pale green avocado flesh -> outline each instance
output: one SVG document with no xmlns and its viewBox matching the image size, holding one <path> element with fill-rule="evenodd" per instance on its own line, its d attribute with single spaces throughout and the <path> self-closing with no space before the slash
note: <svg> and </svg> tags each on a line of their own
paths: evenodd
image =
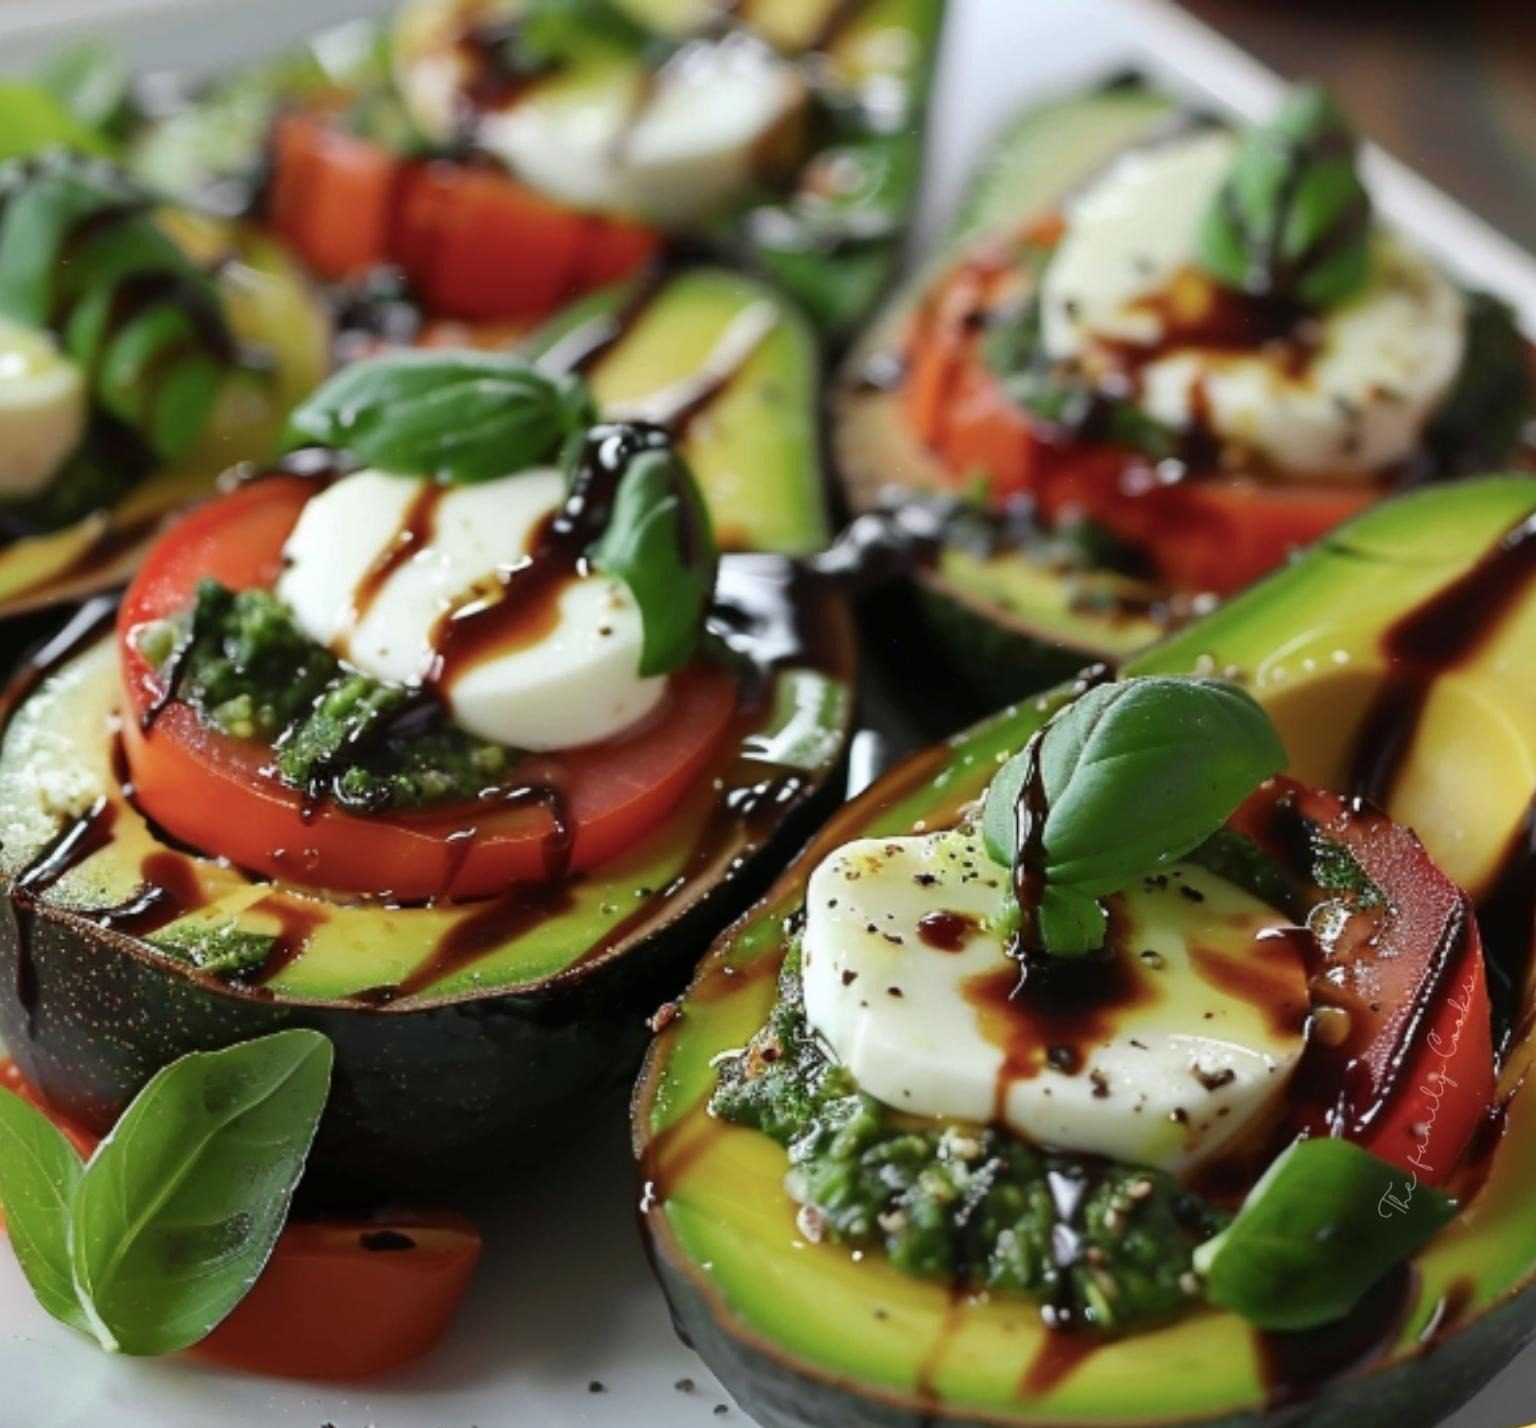
<svg viewBox="0 0 1536 1428">
<path fill-rule="evenodd" d="M 1020 705 L 906 762 L 840 813 L 758 907 L 717 942 L 675 1018 L 657 1039 L 636 1103 L 636 1131 L 652 1250 L 680 1323 L 747 1410 L 770 1428 L 916 1428 L 920 1425 L 1215 1424 L 1247 1428 L 1289 1422 L 1276 1397 L 1285 1387 L 1275 1348 L 1237 1317 L 1207 1310 L 1073 1354 L 1043 1329 L 1036 1304 L 1016 1294 L 953 1297 L 947 1285 L 904 1275 L 882 1255 L 804 1238 L 785 1188 L 786 1152 L 767 1136 L 708 1115 L 720 1057 L 745 1045 L 768 1018 L 789 933 L 811 867 L 841 842 L 945 825 L 982 792 L 998 767 L 1069 694 L 1063 687 Z M 1388 798 L 1388 812 L 1417 831 L 1434 857 L 1481 905 L 1487 958 L 1518 984 L 1516 1007 L 1531 995 L 1527 940 L 1494 924 L 1492 892 L 1519 846 L 1536 778 L 1536 479 L 1490 478 L 1429 491 L 1375 508 L 1220 610 L 1129 662 L 1126 673 L 1222 673 L 1244 682 L 1277 722 L 1296 777 L 1321 787 L 1348 788 L 1358 738 L 1388 670 L 1387 637 L 1395 624 L 1463 581 L 1484 582 L 1478 638 L 1426 680 L 1421 706 L 1404 701 L 1409 740 Z M 1356 1346 L 1343 1327 L 1302 1350 L 1321 1367 L 1330 1353 L 1343 1355 L 1336 1381 L 1303 1383 L 1305 1424 L 1428 1428 L 1472 1394 L 1536 1328 L 1536 1225 L 1527 1172 L 1536 1154 L 1536 1101 L 1518 1094 L 1508 1104 L 1505 1131 L 1466 1209 L 1416 1257 L 1411 1285 Z M 1503 1058 L 1501 1091 L 1515 1090 L 1533 1057 L 1528 1021 Z"/>
</svg>

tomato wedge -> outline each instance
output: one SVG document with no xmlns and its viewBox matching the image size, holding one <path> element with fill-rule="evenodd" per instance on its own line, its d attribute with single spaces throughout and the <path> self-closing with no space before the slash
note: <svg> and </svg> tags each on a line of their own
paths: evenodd
<svg viewBox="0 0 1536 1428">
<path fill-rule="evenodd" d="M 1015 402 L 985 359 L 979 314 L 997 308 L 1017 284 L 1017 267 L 999 255 L 986 254 L 956 268 L 915 313 L 907 339 L 908 363 L 900 398 L 906 421 L 960 487 L 981 476 L 995 504 L 1024 493 L 1033 497 L 1046 518 L 1087 517 L 1145 555 L 1154 573 L 1180 592 L 1226 594 L 1245 587 L 1376 499 L 1376 489 L 1328 483 L 1266 483 L 1254 479 L 1195 473 L 1173 484 L 1161 484 L 1138 453 L 1095 441 L 1058 443 Z"/>
<path fill-rule="evenodd" d="M 413 1212 L 404 1216 L 297 1221 L 285 1226 L 263 1272 L 244 1301 L 190 1354 L 229 1367 L 272 1376 L 324 1379 L 358 1379 L 383 1373 L 420 1356 L 437 1342 L 450 1323 L 478 1261 L 483 1241 L 473 1223 L 455 1212 Z M 21 1075 L 14 1061 L 0 1060 L 0 1083 L 43 1112 L 87 1160 L 100 1140 L 65 1120 Z"/>
<path fill-rule="evenodd" d="M 1469 897 L 1437 868 L 1415 835 L 1372 806 L 1277 777 L 1260 789 L 1235 814 L 1230 826 L 1255 840 L 1289 870 L 1311 861 L 1314 834 L 1345 850 L 1382 896 L 1343 917 L 1337 916 L 1337 891 L 1317 884 L 1310 867 L 1303 871 L 1302 899 L 1311 907 L 1322 955 L 1312 974 L 1314 1029 L 1292 1096 L 1299 1129 L 1353 1139 L 1374 1154 L 1434 1186 L 1444 1182 L 1494 1103 L 1495 1076 L 1486 970 L 1475 914 Z"/>
<path fill-rule="evenodd" d="M 656 256 L 662 241 L 656 230 L 618 218 L 577 212 L 552 200 L 500 170 L 455 162 L 403 160 L 382 146 L 340 130 L 324 113 L 295 113 L 278 120 L 273 143 L 274 166 L 269 205 L 273 226 L 320 276 L 338 281 L 383 264 L 398 264 L 430 313 L 472 322 L 540 319 L 579 295 L 630 276 Z"/>
<path fill-rule="evenodd" d="M 405 901 L 494 895 L 516 882 L 544 881 L 550 873 L 545 856 L 555 821 L 546 807 L 457 806 L 374 817 L 345 812 L 329 804 L 307 805 L 299 793 L 264 773 L 271 750 L 206 728 L 190 706 L 172 701 L 145 730 L 143 719 L 163 693 L 159 675 L 140 654 L 133 633 L 140 625 L 185 611 L 201 578 L 213 578 L 236 590 L 270 586 L 280 573 L 282 548 L 314 486 L 300 477 L 272 476 L 252 483 L 185 516 L 153 550 L 122 601 L 118 629 L 126 702 L 122 739 L 136 798 L 143 810 L 173 837 L 260 874 L 338 891 L 386 894 Z M 578 872 L 608 859 L 650 831 L 701 778 L 716 757 L 735 719 L 736 691 L 732 678 L 717 666 L 699 665 L 673 675 L 662 703 L 640 728 L 603 743 L 544 757 L 528 767 L 528 776 L 560 788 L 573 836 L 568 869 Z"/>
<path fill-rule="evenodd" d="M 472 1223 L 459 1214 L 437 1212 L 367 1219 L 289 1222 L 253 1290 L 209 1336 L 190 1351 L 195 1357 L 224 1366 L 270 1376 L 324 1380 L 353 1380 L 375 1376 L 420 1357 L 440 1340 L 456 1312 L 481 1254 L 482 1238 Z"/>
</svg>

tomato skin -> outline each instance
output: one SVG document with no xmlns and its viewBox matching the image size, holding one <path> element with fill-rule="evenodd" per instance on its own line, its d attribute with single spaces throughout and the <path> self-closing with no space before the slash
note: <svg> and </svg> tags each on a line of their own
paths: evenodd
<svg viewBox="0 0 1536 1428">
<path fill-rule="evenodd" d="M 1094 441 L 1057 441 L 1016 402 L 986 360 L 978 315 L 994 309 L 1014 278 L 1014 267 L 1000 255 L 985 254 L 950 273 L 915 314 L 907 338 L 908 363 L 900 398 L 906 421 L 960 487 L 981 476 L 995 505 L 1024 494 L 1034 499 L 1045 518 L 1087 517 L 1145 555 L 1154 574 L 1180 592 L 1227 595 L 1249 585 L 1379 497 L 1376 487 L 1304 482 L 1268 483 L 1248 478 L 1196 473 L 1170 485 L 1159 484 L 1149 463 L 1136 452 Z"/>
<path fill-rule="evenodd" d="M 338 891 L 391 895 L 404 901 L 492 896 L 516 882 L 543 882 L 551 875 L 546 849 L 555 823 L 546 807 L 455 806 L 382 816 L 347 813 L 327 803 L 307 806 L 303 796 L 263 773 L 271 750 L 206 729 L 193 708 L 174 701 L 143 727 L 161 692 L 160 677 L 139 652 L 134 630 L 187 609 L 199 579 L 213 577 L 234 590 L 270 586 L 280 573 L 282 548 L 314 486 L 301 478 L 276 476 L 254 482 L 189 514 L 151 551 L 120 607 L 118 632 L 126 711 L 121 737 L 137 801 L 175 838 L 260 874 Z M 638 728 L 609 741 L 546 757 L 528 775 L 560 786 L 574 834 L 568 870 L 581 872 L 613 856 L 647 834 L 708 770 L 733 726 L 736 708 L 735 683 L 723 669 L 702 664 L 673 674 L 661 706 Z"/>
<path fill-rule="evenodd" d="M 427 309 L 436 316 L 478 322 L 538 320 L 581 294 L 630 276 L 658 253 L 662 235 L 647 227 L 608 215 L 583 214 L 551 200 L 503 171 L 454 162 L 404 160 L 379 144 L 343 132 L 324 114 L 295 113 L 281 118 L 275 131 L 270 213 L 275 228 L 322 277 L 339 281 L 386 263 L 398 264 Z"/>
<path fill-rule="evenodd" d="M 1369 806 L 1281 778 L 1272 779 L 1240 808 L 1230 825 L 1269 849 L 1286 865 L 1288 854 L 1275 842 L 1275 809 L 1282 804 L 1316 827 L 1324 838 L 1344 847 L 1385 897 L 1385 908 L 1367 915 L 1328 952 L 1313 977 L 1314 1006 L 1344 1007 L 1349 1015 L 1350 1039 L 1326 1058 L 1322 1100 L 1306 1082 L 1292 1092 L 1298 1128 L 1314 1134 L 1342 1134 L 1428 1185 L 1443 1184 L 1495 1102 L 1496 1087 L 1487 974 L 1474 909 L 1466 894 L 1438 869 L 1414 833 Z M 1317 886 L 1307 890 L 1311 902 L 1325 903 L 1331 894 Z M 1308 1048 L 1315 1067 L 1321 1048 Z"/>
</svg>

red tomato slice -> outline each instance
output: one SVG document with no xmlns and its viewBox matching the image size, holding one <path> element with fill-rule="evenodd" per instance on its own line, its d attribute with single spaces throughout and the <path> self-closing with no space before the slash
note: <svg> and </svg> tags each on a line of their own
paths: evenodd
<svg viewBox="0 0 1536 1428">
<path fill-rule="evenodd" d="M 131 633 L 140 625 L 187 609 L 199 579 L 214 578 L 235 589 L 271 586 L 280 572 L 282 546 L 315 486 L 299 478 L 271 477 L 246 486 L 185 516 L 153 550 L 123 600 L 118 626 L 127 708 L 122 737 L 136 798 L 147 814 L 179 840 L 267 876 L 343 891 L 388 894 L 403 900 L 494 895 L 513 883 L 548 879 L 546 851 L 555 823 L 547 808 L 457 807 L 381 816 L 351 814 L 328 804 L 307 807 L 301 795 L 261 772 L 271 759 L 266 747 L 209 731 L 189 706 L 172 702 L 145 731 L 140 721 L 161 694 L 160 678 L 139 652 Z M 731 729 L 736 707 L 735 684 L 723 669 L 702 665 L 674 674 L 661 706 L 640 728 L 603 743 L 540 758 L 528 775 L 560 788 L 574 836 L 568 868 L 579 872 L 610 858 L 649 832 L 704 775 Z"/>
<path fill-rule="evenodd" d="M 385 147 L 343 132 L 323 114 L 294 114 L 280 120 L 275 133 L 270 212 L 275 227 L 309 265 L 326 278 L 342 279 L 387 262 L 399 265 L 428 310 L 436 315 L 478 322 L 538 319 L 586 292 L 630 276 L 655 256 L 663 240 L 655 230 L 618 218 L 578 212 L 557 203 L 500 170 L 447 161 L 404 161 Z"/>
<path fill-rule="evenodd" d="M 979 315 L 993 307 L 1012 279 L 1012 266 L 988 255 L 954 270 L 915 314 L 907 342 L 909 361 L 900 401 L 908 422 L 960 487 L 981 475 L 995 503 L 1020 494 L 1032 494 L 1046 518 L 1088 517 L 1146 555 L 1155 574 L 1179 591 L 1225 595 L 1247 586 L 1377 498 L 1377 490 L 1329 484 L 1275 483 L 1197 473 L 1173 485 L 1159 485 L 1138 454 L 1100 443 L 1055 444 L 1011 397 L 985 359 Z"/>
<path fill-rule="evenodd" d="M 388 1219 L 301 1221 L 288 1223 L 253 1290 L 207 1338 L 190 1351 L 195 1357 L 229 1367 L 270 1376 L 324 1380 L 356 1380 L 381 1374 L 419 1357 L 438 1342 L 454 1316 L 481 1254 L 482 1238 L 472 1223 L 458 1214 L 433 1212 Z"/>
<path fill-rule="evenodd" d="M 1486 971 L 1474 909 L 1468 896 L 1436 867 L 1415 835 L 1370 806 L 1277 777 L 1259 790 L 1235 814 L 1231 825 L 1271 850 L 1285 867 L 1294 867 L 1295 813 L 1349 853 L 1385 897 L 1382 907 L 1357 911 L 1329 942 L 1312 979 L 1316 1029 L 1291 1099 L 1300 1126 L 1315 1133 L 1343 1135 L 1430 1185 L 1443 1183 L 1494 1103 L 1495 1077 Z M 1334 894 L 1314 886 L 1308 896 L 1320 905 Z"/>
<path fill-rule="evenodd" d="M 394 192 L 401 164 L 387 150 L 340 130 L 316 115 L 292 114 L 279 119 L 275 130 L 269 208 L 272 225 L 308 265 L 323 278 L 339 281 L 387 261 Z"/>
</svg>

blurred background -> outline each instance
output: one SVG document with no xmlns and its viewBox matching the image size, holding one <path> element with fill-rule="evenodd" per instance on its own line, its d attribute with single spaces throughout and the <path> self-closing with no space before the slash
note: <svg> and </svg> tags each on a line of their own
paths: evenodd
<svg viewBox="0 0 1536 1428">
<path fill-rule="evenodd" d="M 1315 77 L 1331 87 L 1364 132 L 1527 248 L 1536 252 L 1536 0 L 1259 0 L 1182 0 L 1183 7 L 1287 77 Z M 1036 3 L 1040 0 L 979 0 L 983 3 Z"/>
</svg>

